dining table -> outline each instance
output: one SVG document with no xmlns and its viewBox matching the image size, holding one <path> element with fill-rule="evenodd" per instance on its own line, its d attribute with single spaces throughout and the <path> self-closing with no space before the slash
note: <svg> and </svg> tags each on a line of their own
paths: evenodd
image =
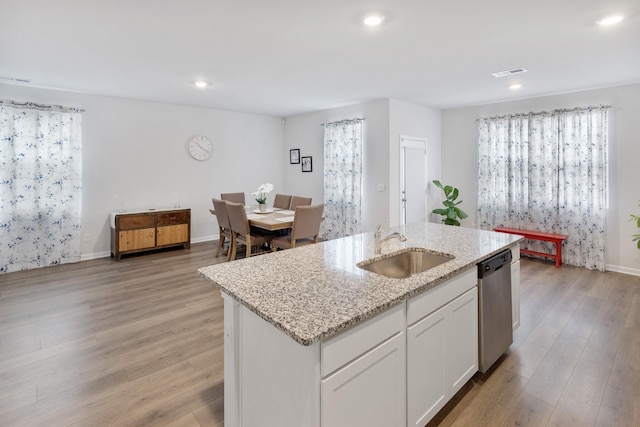
<svg viewBox="0 0 640 427">
<path fill-rule="evenodd" d="M 261 213 L 257 206 L 245 206 L 248 221 L 250 226 L 259 228 L 270 231 L 276 231 L 291 228 L 293 224 L 295 213 L 296 211 L 276 208 L 269 208 Z M 209 210 L 211 214 L 215 215 L 215 210 L 211 207 Z"/>
</svg>

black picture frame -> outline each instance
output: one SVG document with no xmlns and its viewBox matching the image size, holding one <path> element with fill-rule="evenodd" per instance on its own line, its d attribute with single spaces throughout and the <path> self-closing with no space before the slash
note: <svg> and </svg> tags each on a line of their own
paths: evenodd
<svg viewBox="0 0 640 427">
<path fill-rule="evenodd" d="M 300 149 L 290 149 L 290 164 L 300 164 Z"/>
<path fill-rule="evenodd" d="M 306 157 L 301 157 L 302 164 L 301 166 L 302 172 L 312 172 L 312 157 L 310 156 L 304 156 Z"/>
</svg>

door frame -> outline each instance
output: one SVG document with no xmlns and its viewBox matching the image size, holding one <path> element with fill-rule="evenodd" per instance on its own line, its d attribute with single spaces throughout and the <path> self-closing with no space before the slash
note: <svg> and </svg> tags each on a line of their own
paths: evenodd
<svg viewBox="0 0 640 427">
<path fill-rule="evenodd" d="M 403 194 L 405 174 L 405 165 L 403 151 L 406 148 L 423 149 L 425 153 L 424 160 L 425 175 L 424 176 L 424 187 L 425 191 L 424 196 L 425 220 L 428 218 L 427 207 L 427 187 L 428 183 L 427 178 L 428 173 L 427 150 L 427 138 L 416 137 L 405 135 L 400 135 L 399 140 L 399 161 L 400 165 L 399 170 L 399 196 L 397 202 L 398 203 L 399 221 L 399 225 L 405 225 L 406 221 L 403 204 Z"/>
</svg>

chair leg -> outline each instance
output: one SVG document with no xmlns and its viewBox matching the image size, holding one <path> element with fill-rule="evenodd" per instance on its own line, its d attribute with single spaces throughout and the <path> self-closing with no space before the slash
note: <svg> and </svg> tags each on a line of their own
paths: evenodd
<svg viewBox="0 0 640 427">
<path fill-rule="evenodd" d="M 237 240 L 234 232 L 232 235 L 229 251 L 228 257 L 228 261 L 230 261 L 235 260 L 236 254 L 237 244 Z"/>
<path fill-rule="evenodd" d="M 215 257 L 218 257 L 220 254 L 224 245 L 225 240 L 225 236 L 224 235 L 221 226 L 219 229 L 219 242 L 216 250 Z"/>
<path fill-rule="evenodd" d="M 250 237 L 248 235 L 246 238 L 246 253 L 245 258 L 248 258 L 252 256 L 252 242 Z"/>
</svg>

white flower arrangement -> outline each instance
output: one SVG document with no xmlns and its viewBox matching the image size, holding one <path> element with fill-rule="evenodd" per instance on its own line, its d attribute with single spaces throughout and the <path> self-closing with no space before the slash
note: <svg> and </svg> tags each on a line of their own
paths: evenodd
<svg viewBox="0 0 640 427">
<path fill-rule="evenodd" d="M 268 183 L 260 185 L 260 186 L 257 191 L 252 193 L 253 196 L 256 196 L 256 201 L 260 204 L 265 204 L 267 199 L 267 194 L 271 192 L 274 188 L 272 184 Z"/>
</svg>

